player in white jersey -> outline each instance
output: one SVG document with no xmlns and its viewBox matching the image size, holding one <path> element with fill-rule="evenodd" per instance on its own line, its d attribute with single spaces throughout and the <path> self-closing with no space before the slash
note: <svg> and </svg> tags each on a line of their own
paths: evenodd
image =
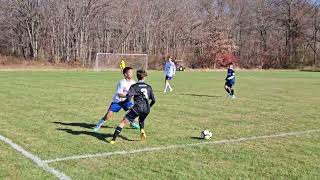
<svg viewBox="0 0 320 180">
<path fill-rule="evenodd" d="M 125 67 L 123 70 L 124 79 L 119 81 L 117 87 L 116 91 L 112 99 L 112 103 L 109 107 L 108 112 L 101 118 L 97 124 L 94 129 L 96 133 L 100 128 L 107 120 L 111 119 L 113 112 L 119 112 L 122 108 L 126 111 L 133 107 L 133 103 L 126 98 L 127 93 L 132 85 L 136 83 L 132 78 L 133 76 L 133 69 L 130 67 Z M 138 129 L 140 128 L 138 124 L 134 123 L 130 123 L 132 127 Z"/>
<path fill-rule="evenodd" d="M 172 80 L 175 75 L 176 71 L 176 67 L 174 62 L 173 61 L 171 56 L 170 55 L 167 61 L 166 61 L 164 70 L 165 76 L 165 81 L 164 94 L 165 92 L 166 94 L 168 87 L 171 93 L 173 90 L 169 82 L 170 81 Z"/>
</svg>

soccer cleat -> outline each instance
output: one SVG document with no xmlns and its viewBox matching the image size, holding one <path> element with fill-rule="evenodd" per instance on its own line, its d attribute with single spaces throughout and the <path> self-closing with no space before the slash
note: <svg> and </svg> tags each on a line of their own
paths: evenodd
<svg viewBox="0 0 320 180">
<path fill-rule="evenodd" d="M 96 126 L 93 130 L 95 132 L 97 132 L 105 122 L 103 119 L 104 118 L 101 118 Z"/>
<path fill-rule="evenodd" d="M 134 129 L 140 129 L 140 126 L 136 123 L 131 123 L 130 126 Z"/>
<path fill-rule="evenodd" d="M 170 89 L 170 92 L 173 92 L 173 89 Z"/>
<path fill-rule="evenodd" d="M 227 98 L 228 98 L 232 99 L 233 95 L 229 94 L 228 93 Z"/>
<path fill-rule="evenodd" d="M 144 130 L 142 129 L 141 128 L 141 133 L 140 134 L 141 140 L 146 140 L 146 134 Z"/>
<path fill-rule="evenodd" d="M 237 96 L 233 95 L 232 94 L 231 99 L 236 99 L 236 97 Z"/>
<path fill-rule="evenodd" d="M 115 141 L 111 140 L 110 143 L 111 144 L 115 144 Z"/>
</svg>

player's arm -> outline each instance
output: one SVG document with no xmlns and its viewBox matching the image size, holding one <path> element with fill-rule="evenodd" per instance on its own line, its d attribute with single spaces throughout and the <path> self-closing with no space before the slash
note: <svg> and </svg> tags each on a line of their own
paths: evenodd
<svg viewBox="0 0 320 180">
<path fill-rule="evenodd" d="M 176 73 L 176 66 L 174 62 L 172 63 L 173 67 L 173 75 L 177 74 Z"/>
<path fill-rule="evenodd" d="M 226 79 L 231 80 L 235 78 L 235 73 L 233 72 L 232 71 L 231 76 L 230 76 Z"/>
<path fill-rule="evenodd" d="M 121 98 L 126 98 L 126 93 L 123 93 L 123 89 L 124 89 L 123 85 L 119 82 L 117 86 L 116 94 Z"/>
<path fill-rule="evenodd" d="M 150 86 L 150 92 L 149 99 L 151 100 L 150 105 L 151 108 L 155 103 L 156 102 L 154 94 L 152 89 Z"/>
<path fill-rule="evenodd" d="M 118 96 L 121 98 L 126 98 L 126 96 L 127 98 L 126 93 L 118 93 Z"/>
<path fill-rule="evenodd" d="M 135 94 L 135 90 L 134 86 L 131 86 L 129 90 L 126 95 L 127 100 L 131 100 L 131 99 L 136 93 Z"/>
<path fill-rule="evenodd" d="M 164 68 L 164 74 L 167 75 L 168 70 L 167 63 L 165 63 Z"/>
</svg>

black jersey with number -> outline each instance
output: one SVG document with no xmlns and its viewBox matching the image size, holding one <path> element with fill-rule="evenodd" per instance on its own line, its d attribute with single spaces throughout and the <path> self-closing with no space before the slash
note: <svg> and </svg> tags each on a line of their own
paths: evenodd
<svg viewBox="0 0 320 180">
<path fill-rule="evenodd" d="M 140 112 L 145 113 L 149 113 L 150 111 L 150 107 L 152 107 L 155 102 L 155 97 L 151 86 L 147 84 L 142 81 L 140 81 L 135 84 L 131 86 L 127 94 L 129 100 L 132 96 L 134 99 L 134 104 L 133 109 L 138 113 Z"/>
</svg>

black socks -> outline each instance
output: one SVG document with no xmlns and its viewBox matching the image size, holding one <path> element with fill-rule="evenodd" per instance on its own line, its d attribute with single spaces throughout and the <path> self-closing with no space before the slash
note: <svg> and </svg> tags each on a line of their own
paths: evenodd
<svg viewBox="0 0 320 180">
<path fill-rule="evenodd" d="M 115 141 L 117 137 L 118 137 L 122 130 L 122 128 L 118 126 L 115 130 L 112 141 Z"/>
</svg>

